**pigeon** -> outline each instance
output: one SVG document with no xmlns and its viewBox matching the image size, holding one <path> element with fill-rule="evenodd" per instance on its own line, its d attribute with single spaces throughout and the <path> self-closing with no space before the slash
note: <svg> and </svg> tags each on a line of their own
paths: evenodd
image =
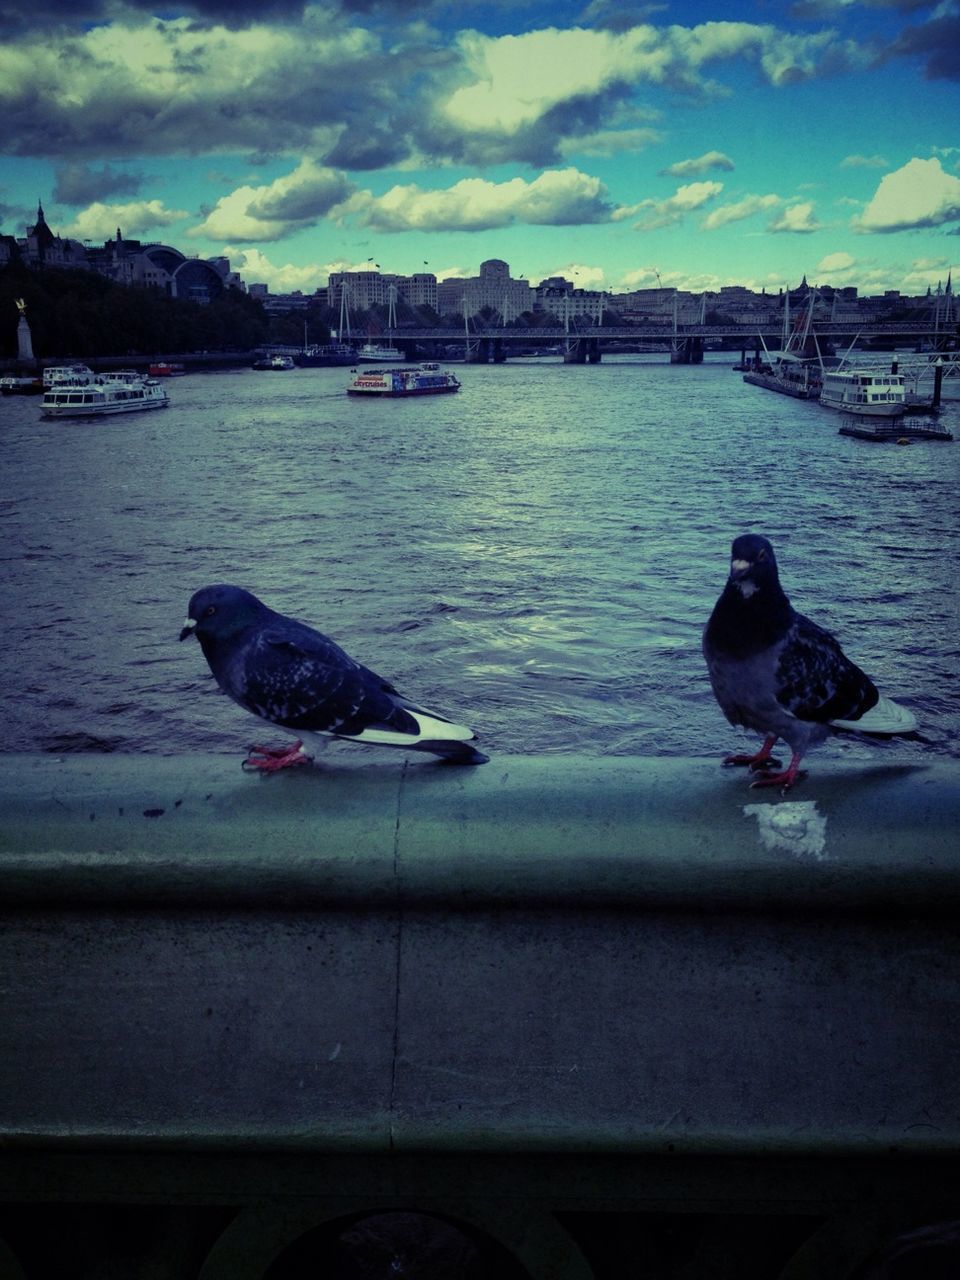
<svg viewBox="0 0 960 1280">
<path fill-rule="evenodd" d="M 887 737 L 915 732 L 918 723 L 912 713 L 879 693 L 870 678 L 845 655 L 833 635 L 794 610 L 780 584 L 773 548 L 765 537 L 747 533 L 733 540 L 730 575 L 703 632 L 703 650 L 714 694 L 728 721 L 765 734 L 762 746 L 754 755 L 728 755 L 724 764 L 749 766 L 757 776 L 751 785 L 792 787 L 801 775 L 800 764 L 805 753 L 837 731 Z M 784 739 L 793 753 L 785 771 L 771 754 L 777 739 Z"/>
<path fill-rule="evenodd" d="M 293 732 L 297 742 L 284 748 L 252 746 L 244 767 L 265 773 L 307 763 L 333 739 L 432 753 L 453 764 L 478 765 L 489 759 L 470 744 L 477 738 L 472 730 L 405 699 L 392 684 L 354 660 L 328 637 L 299 621 L 270 609 L 251 593 L 239 587 L 224 584 L 205 587 L 192 596 L 180 640 L 195 634 L 219 687 L 249 712 Z"/>
</svg>

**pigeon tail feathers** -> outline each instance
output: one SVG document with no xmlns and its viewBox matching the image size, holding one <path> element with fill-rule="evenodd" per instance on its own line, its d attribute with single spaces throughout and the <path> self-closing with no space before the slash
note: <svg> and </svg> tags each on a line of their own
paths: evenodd
<svg viewBox="0 0 960 1280">
<path fill-rule="evenodd" d="M 859 718 L 854 720 L 834 719 L 828 722 L 832 728 L 868 734 L 890 735 L 911 733 L 917 729 L 918 723 L 913 713 L 881 694 L 877 703 Z"/>
</svg>

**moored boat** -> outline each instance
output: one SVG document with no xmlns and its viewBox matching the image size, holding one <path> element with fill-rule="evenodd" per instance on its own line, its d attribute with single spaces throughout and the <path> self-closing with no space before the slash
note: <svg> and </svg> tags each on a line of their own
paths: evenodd
<svg viewBox="0 0 960 1280">
<path fill-rule="evenodd" d="M 819 400 L 822 405 L 861 417 L 896 417 L 904 414 L 907 408 L 904 378 L 899 374 L 876 369 L 841 368 L 824 372 Z"/>
<path fill-rule="evenodd" d="M 0 394 L 5 396 L 16 395 L 29 395 L 42 393 L 44 388 L 42 379 L 37 376 L 25 376 L 10 375 L 0 378 Z"/>
<path fill-rule="evenodd" d="M 167 392 L 157 380 L 138 376 L 134 382 L 111 377 L 86 384 L 53 383 L 45 390 L 41 404 L 41 414 L 46 417 L 91 417 L 161 408 L 168 405 Z"/>
<path fill-rule="evenodd" d="M 296 368 L 293 358 L 288 355 L 275 354 L 258 359 L 253 363 L 252 368 L 259 371 L 288 371 Z"/>
<path fill-rule="evenodd" d="M 302 367 L 342 367 L 351 366 L 357 362 L 358 357 L 356 348 L 346 344 L 333 343 L 322 345 L 316 345 L 306 348 L 297 354 L 295 358 L 296 363 Z"/>
<path fill-rule="evenodd" d="M 367 342 L 357 349 L 355 360 L 359 362 L 370 363 L 402 362 L 407 358 L 402 351 L 391 345 L 384 346 L 374 342 Z"/>
<path fill-rule="evenodd" d="M 769 354 L 768 360 L 759 367 L 743 374 L 743 382 L 801 399 L 816 399 L 820 395 L 823 372 L 821 362 L 817 359 L 805 358 L 786 351 Z"/>
<path fill-rule="evenodd" d="M 404 397 L 447 393 L 459 391 L 461 384 L 454 374 L 444 370 L 435 362 L 426 362 L 418 366 L 397 368 L 371 369 L 355 371 L 355 375 L 346 392 L 352 395 L 370 395 L 386 397 Z"/>
<path fill-rule="evenodd" d="M 185 375 L 187 371 L 185 365 L 178 362 L 160 361 L 149 364 L 149 375 L 152 377 L 168 377 L 181 376 Z"/>
</svg>

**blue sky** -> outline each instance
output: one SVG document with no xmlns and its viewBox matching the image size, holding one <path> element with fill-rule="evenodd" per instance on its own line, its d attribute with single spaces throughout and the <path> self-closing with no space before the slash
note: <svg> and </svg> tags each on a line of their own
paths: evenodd
<svg viewBox="0 0 960 1280">
<path fill-rule="evenodd" d="M 628 0 L 463 2 L 390 0 L 208 0 L 162 8 L 144 0 L 6 0 L 0 64 L 0 230 L 22 236 L 40 199 L 53 230 L 96 244 L 114 234 L 166 243 L 201 256 L 227 254 L 248 283 L 264 280 L 274 292 L 323 286 L 330 270 L 359 269 L 372 259 L 386 272 L 474 275 L 483 259 L 500 257 L 532 281 L 562 273 L 585 287 L 622 290 L 661 282 L 696 291 L 737 283 L 774 290 L 805 275 L 812 282 L 915 293 L 937 285 L 960 260 L 960 0 L 798 0 L 630 4 Z"/>
</svg>

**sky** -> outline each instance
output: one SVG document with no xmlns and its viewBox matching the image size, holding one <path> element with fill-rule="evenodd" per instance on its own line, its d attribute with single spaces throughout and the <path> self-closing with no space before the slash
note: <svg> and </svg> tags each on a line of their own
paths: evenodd
<svg viewBox="0 0 960 1280">
<path fill-rule="evenodd" d="M 173 245 L 190 256 L 228 256 L 247 284 L 265 282 L 272 292 L 313 291 L 335 270 L 431 271 L 439 278 L 475 275 L 486 258 L 506 259 L 515 277 L 565 276 L 580 287 L 618 292 L 664 284 L 696 292 L 737 284 L 771 291 L 800 281 L 915 294 L 937 287 L 960 262 L 960 0 L 754 0 L 633 4 L 628 0 L 455 0 L 199 0 L 182 4 L 134 0 L 0 0 L 0 232 L 23 237 L 40 201 L 53 231 L 95 245 L 114 235 Z"/>
</svg>

